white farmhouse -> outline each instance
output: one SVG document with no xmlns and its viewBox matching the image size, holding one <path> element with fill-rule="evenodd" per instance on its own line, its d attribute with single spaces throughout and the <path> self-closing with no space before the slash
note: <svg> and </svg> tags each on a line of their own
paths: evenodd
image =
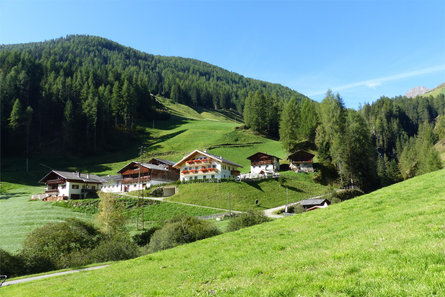
<svg viewBox="0 0 445 297">
<path fill-rule="evenodd" d="M 202 179 L 216 179 L 218 180 L 228 178 L 236 178 L 240 173 L 238 168 L 242 168 L 242 166 L 226 159 L 221 156 L 217 156 L 209 153 L 206 151 L 195 150 L 172 166 L 180 170 L 180 181 L 186 181 Z"/>
<path fill-rule="evenodd" d="M 279 160 L 279 158 L 275 156 L 260 152 L 258 152 L 246 158 L 251 161 L 251 167 L 250 172 L 252 175 L 273 174 L 279 171 L 280 167 Z"/>
<path fill-rule="evenodd" d="M 96 175 L 79 173 L 80 172 L 70 172 L 53 170 L 40 180 L 40 183 L 46 183 L 46 190 L 44 194 L 44 198 L 47 199 L 51 197 L 55 198 L 57 197 L 61 199 L 79 199 L 86 198 L 89 192 L 94 192 L 100 189 L 102 184 L 102 179 Z"/>
</svg>

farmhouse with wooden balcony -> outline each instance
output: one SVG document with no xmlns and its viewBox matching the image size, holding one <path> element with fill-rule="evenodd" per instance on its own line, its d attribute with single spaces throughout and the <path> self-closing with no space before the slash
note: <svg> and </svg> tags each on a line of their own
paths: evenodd
<svg viewBox="0 0 445 297">
<path fill-rule="evenodd" d="M 314 172 L 313 163 L 313 158 L 315 155 L 303 150 L 300 150 L 288 156 L 289 164 L 289 168 L 294 171 L 301 172 Z"/>
<path fill-rule="evenodd" d="M 258 152 L 246 158 L 251 161 L 251 166 L 250 171 L 251 175 L 262 175 L 273 174 L 279 171 L 280 167 L 279 160 L 279 158 L 275 156 L 260 152 Z"/>
<path fill-rule="evenodd" d="M 179 170 L 173 167 L 174 162 L 157 158 L 153 158 L 147 163 L 132 161 L 117 172 L 121 175 L 115 176 L 103 177 L 107 181 L 103 183 L 102 192 L 126 192 L 148 188 L 153 185 L 171 182 L 175 181 L 179 179 Z"/>
<path fill-rule="evenodd" d="M 173 165 L 174 167 L 180 170 L 180 181 L 186 181 L 202 179 L 216 179 L 218 180 L 226 178 L 236 178 L 241 172 L 237 169 L 242 167 L 242 166 L 226 159 L 221 156 L 217 156 L 209 153 L 206 151 L 195 150 Z"/>
<path fill-rule="evenodd" d="M 57 199 L 81 199 L 86 197 L 89 192 L 94 192 L 101 188 L 102 179 L 96 175 L 79 173 L 80 172 L 71 172 L 53 170 L 40 180 L 40 183 L 45 183 L 47 187 L 45 192 L 42 198 L 46 200 Z"/>
</svg>

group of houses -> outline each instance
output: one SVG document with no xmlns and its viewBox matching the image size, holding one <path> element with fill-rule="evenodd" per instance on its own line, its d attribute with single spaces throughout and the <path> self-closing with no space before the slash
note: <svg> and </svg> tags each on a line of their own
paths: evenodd
<svg viewBox="0 0 445 297">
<path fill-rule="evenodd" d="M 242 175 L 239 170 L 242 166 L 225 158 L 209 153 L 205 150 L 195 150 L 179 161 L 175 162 L 158 158 L 154 158 L 147 162 L 140 162 L 132 161 L 119 170 L 117 175 L 99 176 L 91 174 L 53 170 L 41 179 L 40 183 L 46 184 L 46 191 L 38 198 L 48 200 L 71 199 L 80 199 L 88 197 L 88 193 L 100 190 L 104 192 L 126 192 L 147 189 L 154 185 L 163 184 L 176 181 L 186 182 L 197 180 L 211 180 L 234 179 L 240 180 L 277 177 L 280 170 L 279 157 L 260 152 L 246 158 L 251 161 L 250 172 Z M 290 169 L 299 172 L 313 172 L 313 154 L 305 151 L 298 151 L 288 157 Z"/>
</svg>

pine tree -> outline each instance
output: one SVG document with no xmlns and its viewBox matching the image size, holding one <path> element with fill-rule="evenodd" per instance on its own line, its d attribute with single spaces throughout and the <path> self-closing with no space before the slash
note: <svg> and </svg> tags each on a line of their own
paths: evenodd
<svg viewBox="0 0 445 297">
<path fill-rule="evenodd" d="M 293 98 L 287 102 L 283 109 L 281 116 L 279 132 L 280 136 L 280 140 L 285 150 L 290 153 L 294 152 L 297 148 L 298 140 L 299 118 L 298 119 L 299 112 L 299 108 L 297 100 Z"/>
<path fill-rule="evenodd" d="M 10 129 L 14 132 L 18 131 L 23 125 L 23 113 L 22 106 L 19 99 L 17 98 L 14 103 L 9 119 L 9 125 Z"/>
</svg>

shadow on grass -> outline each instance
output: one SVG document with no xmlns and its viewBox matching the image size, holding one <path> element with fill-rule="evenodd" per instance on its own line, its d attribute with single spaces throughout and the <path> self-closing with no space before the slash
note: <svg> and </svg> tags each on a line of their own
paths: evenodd
<svg viewBox="0 0 445 297">
<path fill-rule="evenodd" d="M 8 192 L 4 193 L 1 193 L 0 196 L 0 200 L 6 200 L 12 198 L 14 198 L 18 196 L 31 195 L 27 192 L 15 192 L 13 193 Z"/>
<path fill-rule="evenodd" d="M 262 181 L 242 181 L 246 184 L 262 192 L 264 192 L 264 191 L 259 185 L 259 183 Z"/>
</svg>

